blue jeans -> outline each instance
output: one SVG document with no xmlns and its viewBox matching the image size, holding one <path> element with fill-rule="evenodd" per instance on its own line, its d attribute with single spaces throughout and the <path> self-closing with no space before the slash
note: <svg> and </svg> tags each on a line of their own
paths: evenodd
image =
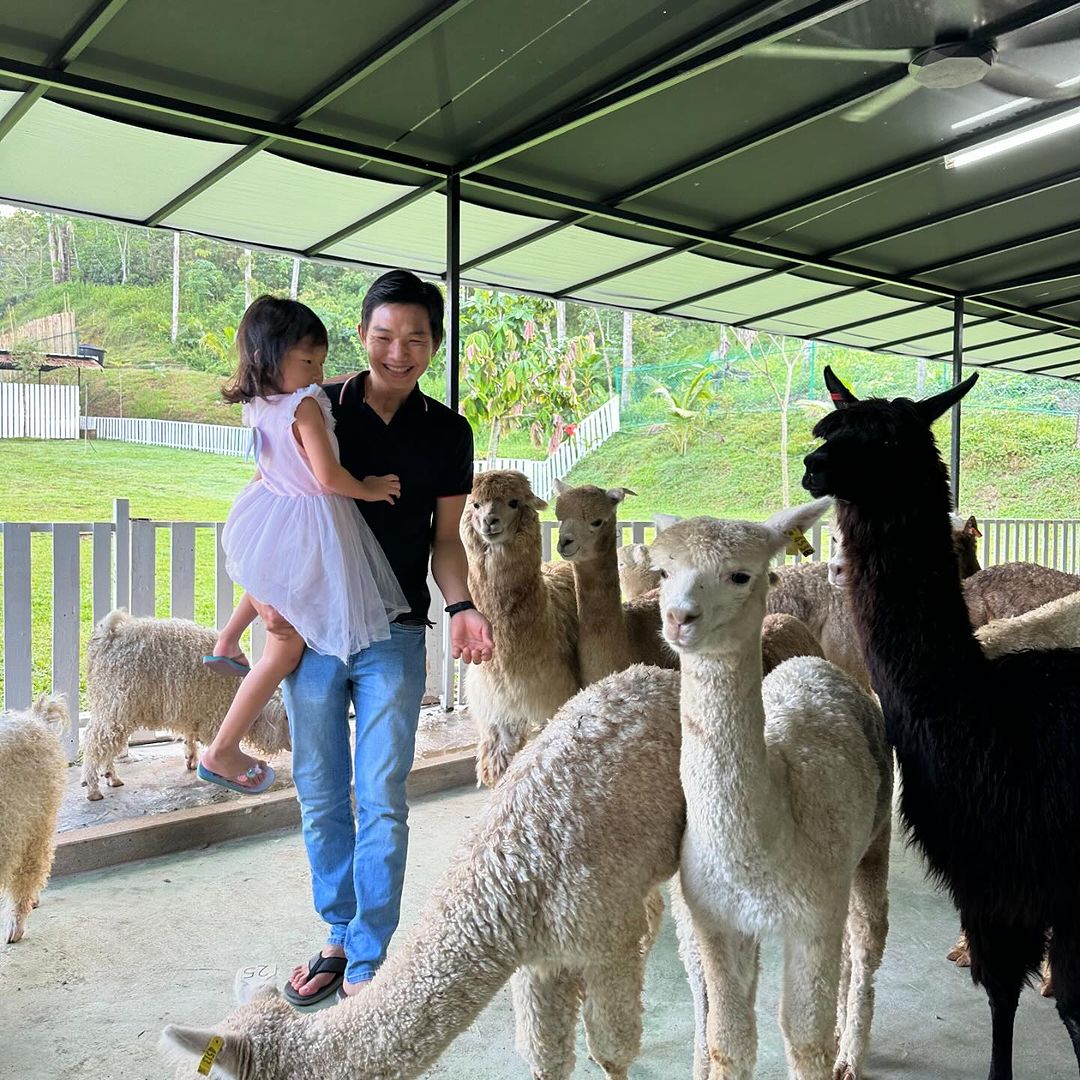
<svg viewBox="0 0 1080 1080">
<path fill-rule="evenodd" d="M 391 625 L 391 636 L 350 657 L 348 664 L 306 649 L 296 670 L 285 680 L 284 693 L 292 743 L 292 772 L 301 808 L 303 836 L 311 868 L 314 906 L 329 928 L 328 944 L 344 946 L 348 960 L 346 978 L 351 983 L 371 978 L 385 957 L 389 941 L 398 924 L 408 840 L 406 781 L 413 762 L 416 729 L 425 683 L 425 627 Z M 354 762 L 350 761 L 348 711 L 350 697 L 356 714 Z M 355 783 L 356 819 L 349 795 Z"/>
</svg>

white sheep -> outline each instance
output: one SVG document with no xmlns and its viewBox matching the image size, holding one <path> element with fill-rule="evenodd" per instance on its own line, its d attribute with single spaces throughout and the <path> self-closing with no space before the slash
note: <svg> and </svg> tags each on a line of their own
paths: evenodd
<svg viewBox="0 0 1080 1080">
<path fill-rule="evenodd" d="M 477 773 L 479 782 L 493 786 L 534 728 L 542 726 L 581 686 L 577 653 L 578 626 L 573 571 L 568 563 L 542 565 L 542 544 L 538 512 L 547 505 L 532 493 L 527 477 L 513 470 L 492 470 L 477 476 L 461 522 L 461 536 L 469 559 L 469 588 L 475 603 L 491 622 L 496 648 L 490 663 L 469 667 L 466 678 L 467 699 L 478 728 Z"/>
<path fill-rule="evenodd" d="M 56 844 L 57 820 L 63 793 L 67 764 L 58 734 L 70 723 L 66 707 L 61 697 L 41 696 L 29 710 L 0 712 L 0 883 L 0 892 L 6 896 L 7 906 L 3 934 L 7 944 L 21 940 L 28 917 L 48 879 L 51 870 Z"/>
<path fill-rule="evenodd" d="M 772 558 L 787 545 L 790 527 L 810 528 L 830 502 L 821 501 L 780 513 L 764 524 L 697 518 L 670 526 L 652 544 L 651 559 L 660 572 L 664 633 L 681 658 L 682 782 L 688 806 L 681 860 L 681 886 L 692 917 L 707 994 L 707 1054 L 725 1080 L 749 1080 L 755 1065 L 758 941 L 764 931 L 780 931 L 785 939 L 784 981 L 780 1019 L 792 1078 L 799 1080 L 859 1080 L 873 1014 L 874 976 L 882 957 L 887 929 L 887 885 L 891 823 L 892 763 L 880 707 L 851 677 L 820 657 L 799 657 L 780 665 L 762 682 L 760 639 Z M 702 1047 L 696 1053 L 696 1075 L 703 1075 Z"/>
<path fill-rule="evenodd" d="M 646 954 L 655 936 L 660 910 L 657 887 L 676 871 L 685 810 L 679 776 L 678 674 L 637 664 L 580 692 L 559 711 L 536 740 L 515 759 L 479 820 L 465 838 L 411 933 L 364 992 L 313 1016 L 301 1016 L 271 990 L 240 1009 L 215 1029 L 166 1028 L 162 1048 L 183 1066 L 177 1076 L 190 1078 L 212 1038 L 222 1038 L 212 1075 L 230 1080 L 405 1080 L 425 1072 L 512 976 L 519 1048 L 538 1080 L 566 1080 L 573 1072 L 576 1019 L 582 1005 L 590 1053 L 611 1080 L 625 1080 L 642 1038 L 641 999 Z"/>
<path fill-rule="evenodd" d="M 82 781 L 90 801 L 102 799 L 98 778 L 103 774 L 109 787 L 123 786 L 114 764 L 135 729 L 166 730 L 185 739 L 187 769 L 197 766 L 197 743 L 211 743 L 240 682 L 209 670 L 202 662 L 202 657 L 213 652 L 217 633 L 187 620 L 136 617 L 119 608 L 106 615 L 96 627 L 87 646 L 87 689 L 91 718 L 84 735 Z M 257 719 L 244 741 L 257 751 L 268 756 L 290 748 L 287 718 L 280 697 L 276 694 Z"/>
</svg>

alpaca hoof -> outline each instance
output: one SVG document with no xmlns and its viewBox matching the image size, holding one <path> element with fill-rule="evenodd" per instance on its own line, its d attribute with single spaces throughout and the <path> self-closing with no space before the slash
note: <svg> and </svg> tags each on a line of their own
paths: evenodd
<svg viewBox="0 0 1080 1080">
<path fill-rule="evenodd" d="M 187 771 L 194 771 L 197 769 L 198 759 L 193 756 L 188 756 L 185 760 Z"/>
<path fill-rule="evenodd" d="M 108 787 L 116 788 L 124 786 L 124 782 L 118 777 L 108 773 L 105 776 L 106 783 Z"/>
<path fill-rule="evenodd" d="M 962 939 L 957 941 L 947 954 L 947 960 L 955 963 L 958 967 L 967 968 L 971 965 L 970 955 L 966 941 Z"/>
<path fill-rule="evenodd" d="M 503 747 L 497 747 L 477 754 L 477 770 L 478 786 L 494 787 L 506 771 L 509 765 L 512 755 Z"/>
<path fill-rule="evenodd" d="M 833 1080 L 861 1080 L 861 1074 L 855 1065 L 844 1062 L 838 1062 L 834 1068 L 833 1075 Z"/>
<path fill-rule="evenodd" d="M 87 801 L 101 801 L 103 798 L 103 794 L 98 790 L 94 790 L 87 793 Z"/>
<path fill-rule="evenodd" d="M 5 927 L 5 942 L 8 944 L 13 944 L 21 940 L 23 936 L 25 927 L 23 923 L 12 917 L 8 921 Z"/>
</svg>

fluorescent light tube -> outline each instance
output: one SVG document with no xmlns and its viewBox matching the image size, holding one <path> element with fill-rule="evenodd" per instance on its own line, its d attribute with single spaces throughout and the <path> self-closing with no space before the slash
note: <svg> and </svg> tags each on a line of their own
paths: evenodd
<svg viewBox="0 0 1080 1080">
<path fill-rule="evenodd" d="M 946 168 L 954 168 L 974 163 L 1018 147 L 1065 131 L 1080 126 L 1080 107 L 1050 120 L 1034 124 L 1010 135 L 997 139 L 993 139 L 965 151 L 945 156 L 944 161 Z"/>
</svg>

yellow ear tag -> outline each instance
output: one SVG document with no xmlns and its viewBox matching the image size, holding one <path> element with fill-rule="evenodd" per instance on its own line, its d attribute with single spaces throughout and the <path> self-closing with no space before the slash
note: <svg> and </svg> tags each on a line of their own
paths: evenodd
<svg viewBox="0 0 1080 1080">
<path fill-rule="evenodd" d="M 210 1040 L 199 1063 L 197 1071 L 199 1075 L 208 1076 L 212 1069 L 214 1062 L 224 1045 L 224 1041 L 222 1037 L 215 1035 Z"/>
<path fill-rule="evenodd" d="M 791 555 L 800 554 L 806 558 L 814 553 L 814 549 L 801 529 L 797 527 L 784 530 L 784 535 L 788 536 L 791 540 L 786 549 L 786 554 Z"/>
</svg>

